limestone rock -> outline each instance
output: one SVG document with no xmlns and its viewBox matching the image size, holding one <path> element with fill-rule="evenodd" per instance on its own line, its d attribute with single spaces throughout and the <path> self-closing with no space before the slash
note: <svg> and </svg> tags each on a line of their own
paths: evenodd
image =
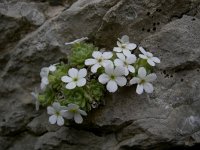
<svg viewBox="0 0 200 150">
<path fill-rule="evenodd" d="M 85 150 L 118 150 L 141 149 L 163 149 L 180 148 L 184 149 L 193 146 L 192 148 L 198 148 L 200 141 L 200 92 L 200 76 L 199 72 L 200 60 L 200 27 L 199 12 L 200 0 L 145 0 L 141 1 L 137 0 L 70 0 L 58 1 L 52 5 L 53 1 L 47 0 L 0 0 L 0 78 L 0 143 L 2 150 L 42 149 L 46 150 L 59 149 L 63 150 L 67 149 L 74 150 L 80 149 Z M 67 127 L 59 127 L 48 124 L 48 116 L 43 108 L 37 112 L 34 107 L 30 93 L 35 87 L 39 86 L 40 79 L 39 72 L 41 68 L 65 59 L 70 52 L 69 47 L 64 45 L 65 42 L 69 42 L 82 37 L 89 37 L 89 41 L 102 48 L 111 49 L 116 43 L 116 39 L 125 34 L 129 35 L 132 41 L 144 47 L 154 53 L 154 55 L 161 58 L 161 63 L 154 69 L 158 76 L 157 80 L 154 84 L 155 89 L 154 93 L 150 94 L 137 95 L 135 92 L 135 87 L 122 88 L 116 93 L 112 95 L 108 94 L 105 100 L 106 105 L 92 111 L 82 125 L 78 125 L 72 124 Z"/>
</svg>

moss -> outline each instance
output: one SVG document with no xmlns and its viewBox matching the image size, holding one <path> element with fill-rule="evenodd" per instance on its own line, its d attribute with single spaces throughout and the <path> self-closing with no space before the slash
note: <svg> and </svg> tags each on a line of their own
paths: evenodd
<svg viewBox="0 0 200 150">
<path fill-rule="evenodd" d="M 93 44 L 81 43 L 77 43 L 73 45 L 72 49 L 72 53 L 70 54 L 68 60 L 69 58 L 69 65 L 73 67 L 80 68 L 84 67 L 84 64 L 85 60 L 91 57 L 92 57 L 92 55 L 93 51 L 98 50 Z"/>
</svg>

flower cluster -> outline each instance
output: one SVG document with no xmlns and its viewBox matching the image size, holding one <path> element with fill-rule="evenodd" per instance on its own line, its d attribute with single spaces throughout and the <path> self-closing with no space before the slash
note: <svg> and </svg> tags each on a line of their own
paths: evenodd
<svg viewBox="0 0 200 150">
<path fill-rule="evenodd" d="M 42 68 L 40 73 L 41 79 L 40 92 L 31 92 L 37 104 L 37 109 L 39 109 L 39 104 L 47 107 L 47 112 L 50 116 L 48 121 L 52 124 L 56 124 L 60 126 L 64 125 L 66 119 L 70 120 L 72 119 L 79 124 L 83 122 L 83 116 L 87 116 L 87 112 L 94 108 L 96 108 L 103 103 L 103 97 L 106 93 L 106 91 L 113 93 L 117 91 L 119 87 L 137 84 L 136 91 L 137 94 L 141 94 L 145 91 L 147 93 L 152 93 L 154 89 L 152 83 L 157 78 L 156 74 L 152 72 L 153 67 L 160 62 L 159 58 L 154 57 L 152 53 L 148 52 L 142 47 L 129 42 L 129 37 L 126 35 L 119 39 L 118 38 L 117 45 L 119 47 L 114 47 L 112 51 L 99 50 L 91 44 L 84 43 L 83 40 L 87 40 L 87 38 L 82 38 L 66 44 L 67 45 L 73 44 L 72 47 L 72 53 L 69 55 L 67 63 L 62 62 Z M 137 58 L 134 52 L 138 50 L 140 53 Z"/>
</svg>

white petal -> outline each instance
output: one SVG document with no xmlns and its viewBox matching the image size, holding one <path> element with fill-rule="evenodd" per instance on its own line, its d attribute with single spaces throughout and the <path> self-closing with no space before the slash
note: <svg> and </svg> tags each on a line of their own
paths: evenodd
<svg viewBox="0 0 200 150">
<path fill-rule="evenodd" d="M 82 37 L 82 38 L 74 40 L 75 41 L 70 42 L 66 42 L 65 45 L 69 45 L 77 43 L 81 43 L 80 42 L 88 39 L 88 37 Z"/>
<path fill-rule="evenodd" d="M 35 103 L 36 111 L 38 111 L 40 106 L 40 103 L 37 99 Z"/>
<path fill-rule="evenodd" d="M 145 55 L 147 55 L 145 49 L 143 47 L 139 47 L 139 49 L 141 52 L 142 53 Z"/>
<path fill-rule="evenodd" d="M 91 67 L 91 71 L 92 73 L 96 73 L 99 67 L 100 69 L 101 65 L 97 63 L 98 64 L 96 64 Z"/>
<path fill-rule="evenodd" d="M 139 84 L 138 83 L 136 90 L 137 95 L 138 94 L 142 94 L 143 92 L 143 85 Z"/>
<path fill-rule="evenodd" d="M 31 94 L 33 97 L 34 101 L 38 99 L 38 93 L 34 92 L 31 92 Z"/>
<path fill-rule="evenodd" d="M 156 57 L 153 57 L 150 59 L 157 63 L 160 63 L 160 59 Z"/>
<path fill-rule="evenodd" d="M 51 115 L 55 114 L 55 111 L 53 107 L 49 106 L 47 108 L 47 112 L 50 116 Z"/>
<path fill-rule="evenodd" d="M 87 116 L 87 114 L 84 110 L 80 110 L 80 108 L 78 111 L 81 115 L 86 116 Z"/>
<path fill-rule="evenodd" d="M 117 40 L 117 45 L 118 47 L 122 47 L 122 44 L 118 41 Z"/>
<path fill-rule="evenodd" d="M 65 110 L 61 110 L 60 113 L 61 116 L 64 117 L 66 113 L 67 109 L 67 107 L 65 106 L 60 106 L 65 108 Z M 63 109 L 63 108 L 62 107 L 62 109 Z"/>
<path fill-rule="evenodd" d="M 122 53 L 116 53 L 117 56 L 120 60 L 125 61 L 125 55 Z"/>
<path fill-rule="evenodd" d="M 131 54 L 130 50 L 126 49 L 123 49 L 123 52 L 125 56 L 130 56 Z"/>
<path fill-rule="evenodd" d="M 75 113 L 74 115 L 74 119 L 77 124 L 81 124 L 83 122 L 83 118 L 82 117 L 79 113 Z"/>
<path fill-rule="evenodd" d="M 86 79 L 84 78 L 82 78 L 77 81 L 77 86 L 80 87 L 84 86 L 86 83 Z"/>
<path fill-rule="evenodd" d="M 117 66 L 114 71 L 114 75 L 117 76 L 121 76 L 125 75 L 125 68 L 121 66 Z"/>
<path fill-rule="evenodd" d="M 104 73 L 105 74 L 101 74 L 98 79 L 100 83 L 104 84 L 108 82 L 110 79 L 108 75 Z"/>
<path fill-rule="evenodd" d="M 42 83 L 40 85 L 41 90 L 45 90 L 46 88 L 46 84 Z"/>
<path fill-rule="evenodd" d="M 143 59 L 148 59 L 148 57 L 146 55 L 140 54 L 139 53 L 139 57 Z"/>
<path fill-rule="evenodd" d="M 122 36 L 121 41 L 124 43 L 129 43 L 129 37 L 127 35 L 123 35 L 125 36 Z"/>
<path fill-rule="evenodd" d="M 141 79 L 137 77 L 133 77 L 130 81 L 131 86 L 132 84 L 136 84 L 140 83 Z"/>
<path fill-rule="evenodd" d="M 49 120 L 50 124 L 55 124 L 57 120 L 57 116 L 55 115 L 53 115 L 49 117 Z"/>
<path fill-rule="evenodd" d="M 61 77 L 61 80 L 66 83 L 68 83 L 72 81 L 72 78 L 68 76 L 65 76 Z"/>
<path fill-rule="evenodd" d="M 54 65 L 50 65 L 49 67 L 49 71 L 54 72 L 56 70 L 56 66 Z"/>
<path fill-rule="evenodd" d="M 44 67 L 41 69 L 40 76 L 41 78 L 46 77 L 48 76 L 49 72 L 49 68 L 48 67 Z"/>
<path fill-rule="evenodd" d="M 152 93 L 154 89 L 151 83 L 144 83 L 143 86 L 144 86 L 144 90 L 148 93 Z"/>
<path fill-rule="evenodd" d="M 85 61 L 85 65 L 93 65 L 97 63 L 97 60 L 95 59 L 86 59 Z"/>
<path fill-rule="evenodd" d="M 146 76 L 146 81 L 149 82 L 154 82 L 152 81 L 156 80 L 157 77 L 155 73 L 151 73 L 153 74 L 150 74 Z"/>
<path fill-rule="evenodd" d="M 113 54 L 112 52 L 104 52 L 102 56 L 104 59 L 108 59 L 112 58 Z"/>
<path fill-rule="evenodd" d="M 66 111 L 63 116 L 64 117 L 67 119 L 72 119 L 74 117 L 74 113 L 70 112 L 71 111 Z"/>
<path fill-rule="evenodd" d="M 114 47 L 113 51 L 118 52 L 122 52 L 122 48 L 118 47 Z"/>
<path fill-rule="evenodd" d="M 114 72 L 114 66 L 112 65 L 109 65 L 105 66 L 105 73 L 109 75 L 113 74 Z"/>
<path fill-rule="evenodd" d="M 146 77 L 146 71 L 144 67 L 140 67 L 138 71 L 138 76 L 143 79 Z"/>
<path fill-rule="evenodd" d="M 79 109 L 79 106 L 75 104 L 71 103 L 69 104 L 68 105 L 67 110 L 76 109 L 74 110 Z"/>
<path fill-rule="evenodd" d="M 115 59 L 114 62 L 115 66 L 123 66 L 124 64 L 124 62 L 120 59 Z"/>
<path fill-rule="evenodd" d="M 49 84 L 48 78 L 47 77 L 43 77 L 42 79 L 42 83 L 47 85 L 48 84 Z"/>
<path fill-rule="evenodd" d="M 65 106 L 60 106 L 61 111 L 66 111 L 67 109 L 67 107 Z"/>
<path fill-rule="evenodd" d="M 119 86 L 125 86 L 127 82 L 127 79 L 124 77 L 116 77 L 115 81 L 116 81 Z"/>
<path fill-rule="evenodd" d="M 149 58 L 153 57 L 153 54 L 149 52 L 146 52 L 148 58 L 149 56 Z"/>
<path fill-rule="evenodd" d="M 135 69 L 132 65 L 128 65 L 128 70 L 133 73 L 135 72 Z"/>
<path fill-rule="evenodd" d="M 68 73 L 70 77 L 74 78 L 78 76 L 78 70 L 74 68 L 70 68 L 72 69 L 69 69 Z"/>
<path fill-rule="evenodd" d="M 136 62 L 136 56 L 135 55 L 131 55 L 127 57 L 126 61 L 128 64 L 132 64 Z"/>
<path fill-rule="evenodd" d="M 64 125 L 64 120 L 62 116 L 58 116 L 57 119 L 57 125 L 61 126 Z"/>
<path fill-rule="evenodd" d="M 56 102 L 55 101 L 52 105 L 53 107 L 56 111 L 60 111 L 61 108 L 60 103 Z"/>
<path fill-rule="evenodd" d="M 149 59 L 147 59 L 148 64 L 152 66 L 155 66 L 155 64 L 153 60 Z"/>
<path fill-rule="evenodd" d="M 137 45 L 133 43 L 130 43 L 126 45 L 126 48 L 130 50 L 134 50 L 137 46 Z"/>
<path fill-rule="evenodd" d="M 71 82 L 67 84 L 66 87 L 68 89 L 74 89 L 76 87 L 76 83 L 75 82 Z"/>
<path fill-rule="evenodd" d="M 129 73 L 129 71 L 127 67 L 124 67 L 125 71 L 125 74 L 123 75 L 127 76 Z"/>
<path fill-rule="evenodd" d="M 97 59 L 101 58 L 102 54 L 102 53 L 98 51 L 94 51 L 92 54 L 92 56 L 96 59 Z"/>
<path fill-rule="evenodd" d="M 117 91 L 118 87 L 116 82 L 112 80 L 110 80 L 107 85 L 106 87 L 108 91 L 113 93 L 113 92 Z"/>
<path fill-rule="evenodd" d="M 109 65 L 112 66 L 113 66 L 113 62 L 110 60 L 103 60 L 102 64 L 104 68 L 105 67 Z"/>
<path fill-rule="evenodd" d="M 78 77 L 80 78 L 84 78 L 87 74 L 87 70 L 84 68 L 82 69 L 80 69 L 78 73 Z"/>
</svg>

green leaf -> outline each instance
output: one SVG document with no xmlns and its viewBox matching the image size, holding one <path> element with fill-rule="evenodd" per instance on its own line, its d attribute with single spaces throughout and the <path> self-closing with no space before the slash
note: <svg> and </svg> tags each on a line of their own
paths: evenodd
<svg viewBox="0 0 200 150">
<path fill-rule="evenodd" d="M 81 42 L 82 43 L 77 43 L 73 45 L 71 55 L 70 53 L 68 60 L 69 58 L 69 62 L 70 66 L 80 68 L 84 67 L 84 63 L 86 59 L 91 58 L 92 56 L 93 51 L 98 50 L 93 44 L 89 44 Z"/>
</svg>

